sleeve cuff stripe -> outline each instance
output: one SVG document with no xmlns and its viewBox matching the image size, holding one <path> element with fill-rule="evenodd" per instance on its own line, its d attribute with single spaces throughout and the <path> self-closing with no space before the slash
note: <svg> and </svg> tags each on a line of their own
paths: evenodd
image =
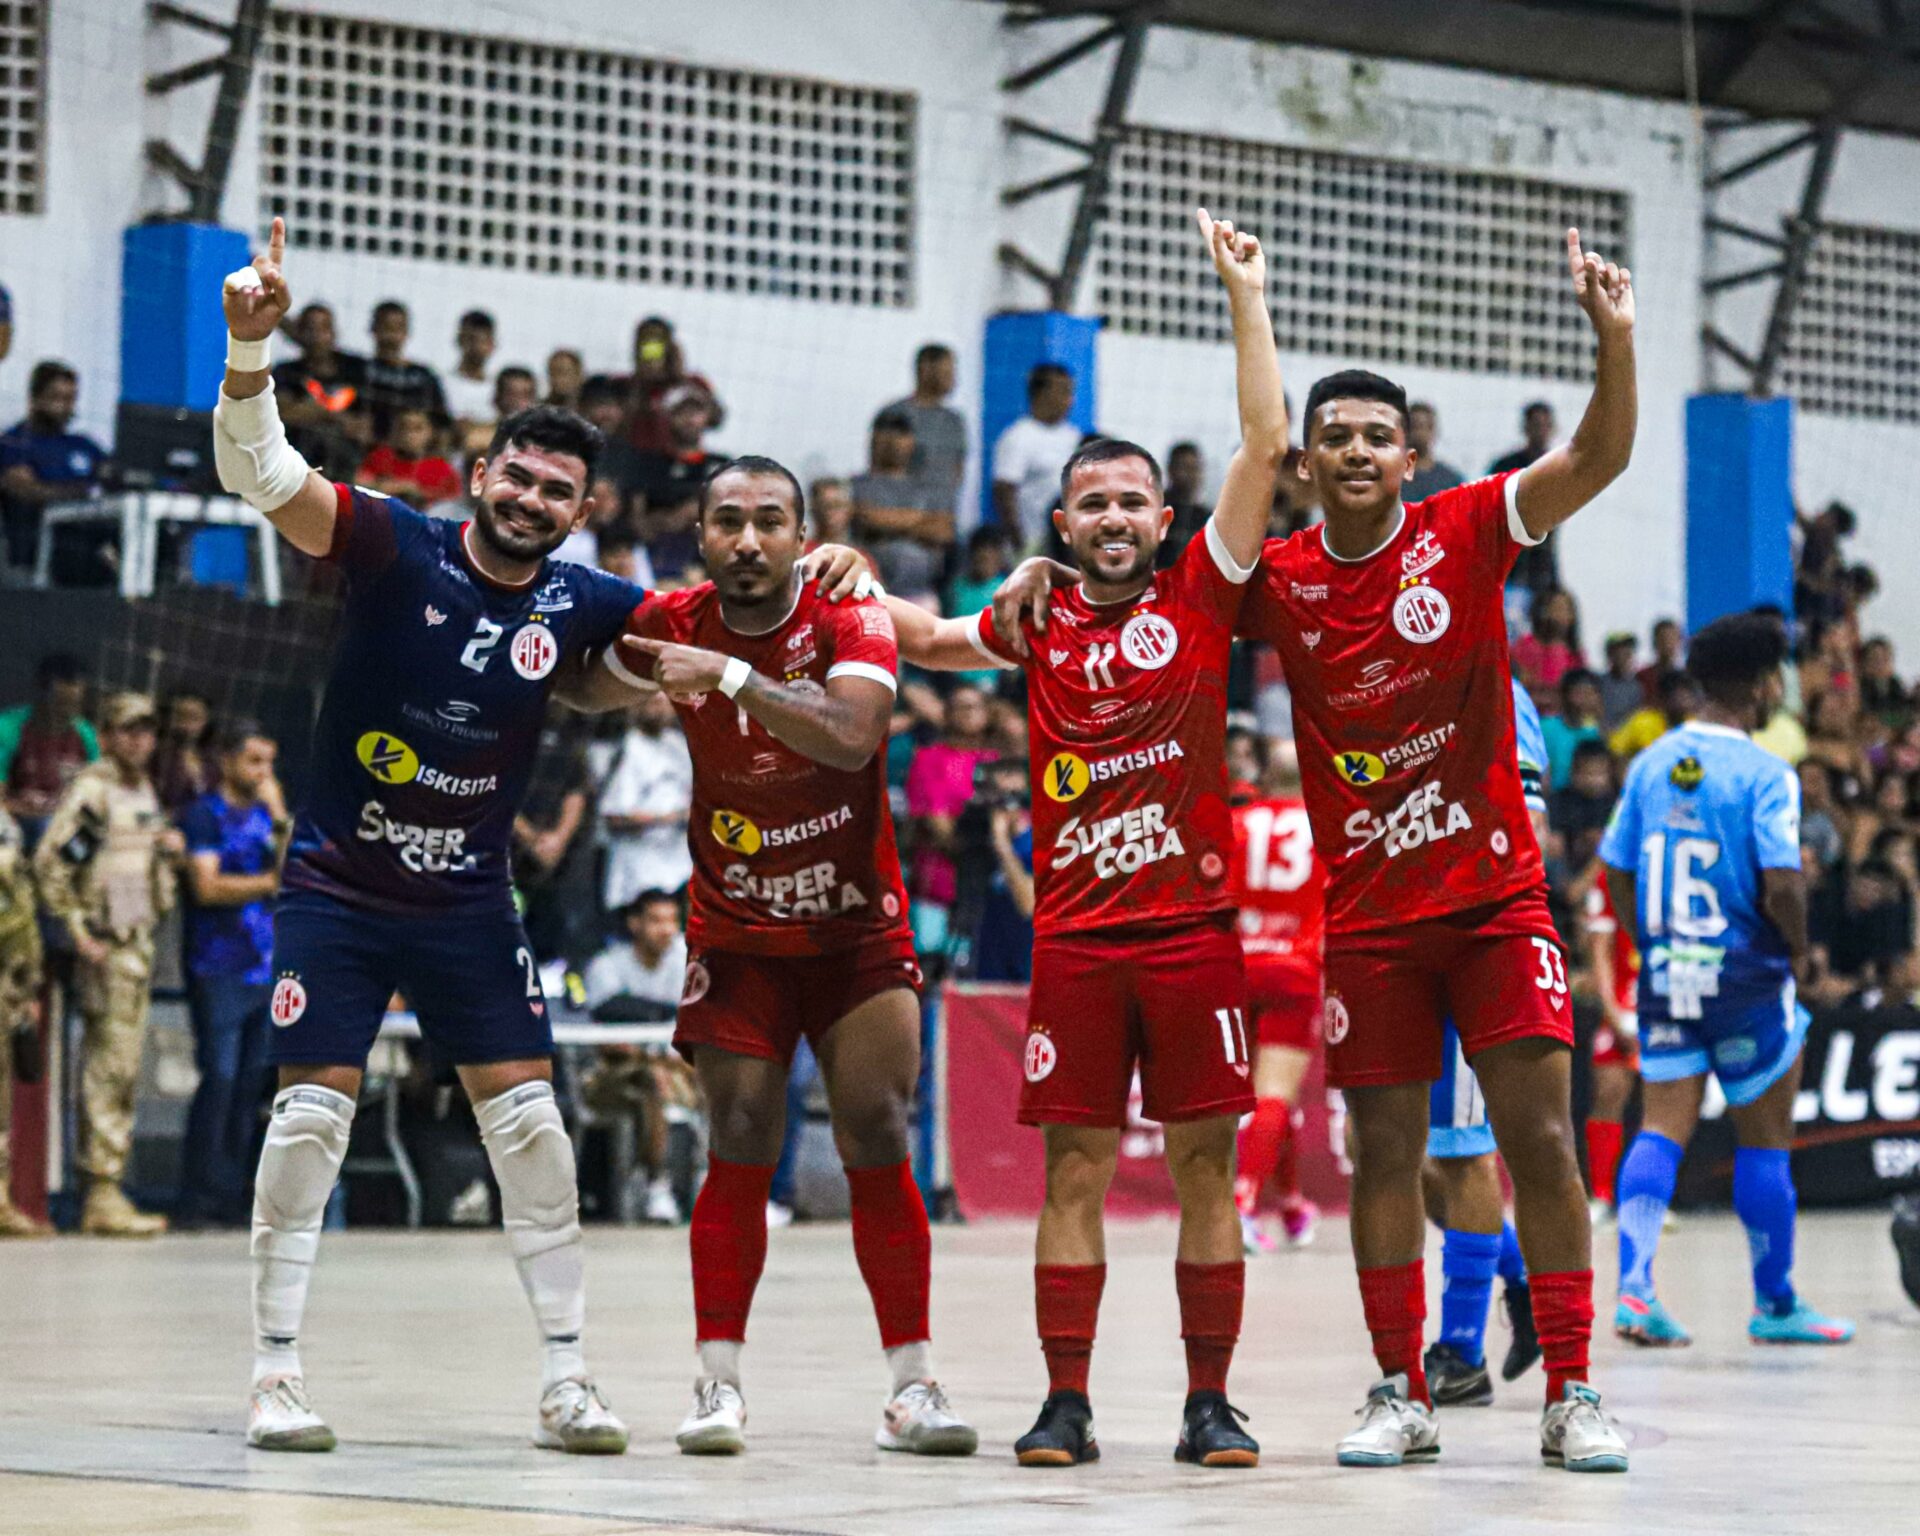
<svg viewBox="0 0 1920 1536">
<path fill-rule="evenodd" d="M 880 683 L 891 691 L 897 693 L 897 680 L 894 674 L 879 666 L 870 663 L 855 661 L 837 662 L 829 668 L 826 676 L 828 681 L 841 675 L 857 677 Z"/>
<path fill-rule="evenodd" d="M 630 686 L 637 688 L 645 688 L 653 686 L 649 680 L 641 678 L 629 669 L 620 659 L 618 653 L 619 644 L 618 639 L 604 651 L 604 661 L 607 668 L 618 678 Z"/>
<path fill-rule="evenodd" d="M 1217 518 L 1210 516 L 1205 526 L 1205 537 L 1208 551 L 1223 578 L 1234 585 L 1244 584 L 1250 580 L 1257 568 L 1257 564 L 1242 567 L 1228 548 L 1217 526 Z"/>
<path fill-rule="evenodd" d="M 1520 514 L 1517 501 L 1520 482 L 1527 471 L 1519 470 L 1509 475 L 1503 485 L 1508 531 L 1515 542 L 1526 547 L 1535 547 L 1543 542 L 1546 535 L 1535 537 L 1528 531 Z"/>
<path fill-rule="evenodd" d="M 968 626 L 966 632 L 969 640 L 975 649 L 992 665 L 1003 670 L 1020 670 L 1019 664 L 1004 657 L 989 647 L 980 633 L 978 615 Z"/>
</svg>

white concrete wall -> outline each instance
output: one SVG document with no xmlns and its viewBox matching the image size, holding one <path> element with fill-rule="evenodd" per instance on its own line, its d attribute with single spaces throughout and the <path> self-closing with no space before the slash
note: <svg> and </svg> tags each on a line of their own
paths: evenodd
<svg viewBox="0 0 1920 1536">
<path fill-rule="evenodd" d="M 955 344 L 961 360 L 960 405 L 977 413 L 979 336 L 992 309 L 1036 303 L 1033 286 L 996 266 L 997 242 L 1015 237 L 1048 263 L 1056 259 L 1072 194 L 1002 211 L 1000 186 L 1065 164 L 1057 151 L 1004 138 L 998 78 L 1087 23 L 1003 32 L 997 8 L 970 0 L 712 0 L 705 5 L 599 0 L 533 8 L 498 0 L 302 0 L 307 9 L 911 89 L 920 102 L 915 305 L 888 311 L 301 252 L 291 273 L 297 298 L 323 297 L 338 307 L 349 347 L 374 301 L 398 294 L 414 308 L 416 356 L 448 366 L 456 314 L 478 304 L 501 318 L 501 360 L 538 364 L 555 345 L 578 345 L 595 368 L 622 365 L 635 319 L 656 309 L 676 317 L 693 365 L 715 377 L 733 413 L 719 445 L 777 453 L 808 473 L 857 468 L 872 409 L 905 388 L 914 347 L 935 337 Z M 1640 323 L 1642 426 L 1633 469 L 1564 533 L 1563 566 L 1582 599 L 1589 637 L 1682 608 L 1683 401 L 1699 384 L 1700 209 L 1690 117 L 1675 106 L 1481 75 L 1163 30 L 1152 35 L 1131 116 L 1146 125 L 1536 174 L 1631 192 Z M 161 132 L 197 157 L 211 87 L 152 102 L 140 90 L 142 74 L 198 54 L 205 40 L 158 41 L 132 0 L 62 0 L 52 8 L 47 212 L 34 218 L 0 217 L 0 278 L 16 296 L 15 355 L 0 367 L 0 417 L 16 415 L 33 358 L 66 355 L 83 370 L 82 424 L 104 435 L 116 392 L 120 231 L 144 211 L 178 201 L 140 163 L 140 141 Z M 1802 417 L 1796 479 L 1803 501 L 1845 495 L 1863 516 L 1860 556 L 1877 562 L 1888 589 L 1874 620 L 1897 635 L 1910 668 L 1920 656 L 1920 562 L 1905 558 L 1904 476 L 1889 470 L 1915 460 L 1920 430 Z M 1158 446 L 1191 435 L 1218 466 L 1233 444 L 1230 365 L 1226 347 L 1109 335 L 1102 345 L 1102 425 Z M 1448 373 L 1359 358 L 1290 355 L 1283 359 L 1296 400 L 1317 374 L 1348 362 L 1381 366 L 1442 409 L 1442 452 L 1471 471 L 1515 442 L 1520 403 L 1545 395 L 1571 430 L 1586 390 L 1519 377 Z M 1828 207 L 1832 217 L 1920 229 L 1920 145 L 1881 137 L 1848 140 Z M 1081 135 L 1089 128 L 1106 76 L 1096 57 L 1028 92 L 1015 109 Z M 255 125 L 247 123 L 225 211 L 226 223 L 251 228 L 258 219 Z M 1791 163 L 1740 189 L 1766 224 L 1794 195 Z"/>
</svg>

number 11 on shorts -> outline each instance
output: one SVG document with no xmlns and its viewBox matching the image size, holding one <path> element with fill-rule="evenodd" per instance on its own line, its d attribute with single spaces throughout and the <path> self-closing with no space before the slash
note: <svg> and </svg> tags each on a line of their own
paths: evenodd
<svg viewBox="0 0 1920 1536">
<path fill-rule="evenodd" d="M 1215 1009 L 1216 1017 L 1222 1034 L 1226 1060 L 1229 1065 L 1243 1067 L 1248 1064 L 1249 1059 L 1242 1009 Z"/>
</svg>

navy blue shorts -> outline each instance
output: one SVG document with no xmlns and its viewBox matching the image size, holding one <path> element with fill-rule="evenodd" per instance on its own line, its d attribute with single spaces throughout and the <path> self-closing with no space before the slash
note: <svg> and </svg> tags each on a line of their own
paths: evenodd
<svg viewBox="0 0 1920 1536">
<path fill-rule="evenodd" d="M 316 892 L 298 890 L 285 893 L 276 909 L 272 1005 L 275 1064 L 364 1066 L 393 993 L 399 992 L 418 1017 L 423 1035 L 441 1058 L 458 1066 L 547 1057 L 553 1049 L 550 1017 L 525 929 L 511 910 L 480 915 L 439 913 L 397 917 L 364 909 Z"/>
</svg>

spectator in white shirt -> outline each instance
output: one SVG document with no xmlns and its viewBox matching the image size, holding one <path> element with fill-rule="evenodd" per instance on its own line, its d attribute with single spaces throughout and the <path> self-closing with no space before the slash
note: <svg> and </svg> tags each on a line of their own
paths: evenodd
<svg viewBox="0 0 1920 1536">
<path fill-rule="evenodd" d="M 645 695 L 635 708 L 632 725 L 618 742 L 601 777 L 600 816 L 607 854 L 603 899 L 605 910 L 620 911 L 645 890 L 680 891 L 690 879 L 692 867 L 687 841 L 687 823 L 692 791 L 692 770 L 689 752 L 667 696 L 657 692 Z"/>
<path fill-rule="evenodd" d="M 1079 445 L 1083 434 L 1067 419 L 1074 400 L 1074 380 L 1069 370 L 1055 363 L 1040 363 L 1030 371 L 1028 379 L 1028 413 L 1007 427 L 996 443 L 993 456 L 993 496 L 997 519 L 1025 546 L 1037 546 L 1049 530 L 1048 516 L 1057 501 L 1061 468 Z"/>
<path fill-rule="evenodd" d="M 639 893 L 622 914 L 629 939 L 611 944 L 588 964 L 584 979 L 587 1006 L 598 1017 L 610 1017 L 619 1011 L 619 1000 L 673 1008 L 680 1002 L 688 957 L 677 898 L 664 890 L 651 889 Z"/>
<path fill-rule="evenodd" d="M 490 434 L 495 415 L 494 406 L 495 377 L 491 362 L 496 346 L 495 322 L 488 312 L 476 309 L 461 315 L 455 336 L 460 358 L 455 368 L 444 375 L 442 383 L 448 411 L 453 421 L 456 447 L 467 456 L 484 451 L 485 442 L 480 433 Z"/>
</svg>

